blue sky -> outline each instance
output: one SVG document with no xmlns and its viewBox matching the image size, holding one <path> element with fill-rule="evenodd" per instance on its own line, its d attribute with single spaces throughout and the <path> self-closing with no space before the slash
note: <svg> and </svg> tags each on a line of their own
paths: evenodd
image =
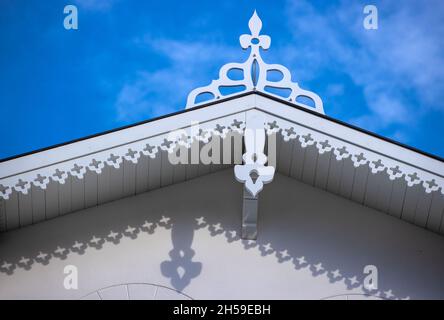
<svg viewBox="0 0 444 320">
<path fill-rule="evenodd" d="M 444 157 L 444 4 L 442 0 L 412 1 L 408 0 L 360 1 L 312 1 L 298 0 L 280 1 L 258 0 L 191 1 L 81 0 L 74 1 L 2 0 L 0 6 L 0 123 L 1 132 L 0 158 L 6 157 L 89 135 L 183 109 L 189 92 L 195 87 L 207 85 L 217 77 L 219 68 L 227 62 L 242 62 L 246 57 L 238 42 L 239 35 L 249 32 L 247 23 L 255 8 L 263 22 L 262 33 L 272 36 L 271 48 L 262 56 L 267 63 L 279 63 L 288 67 L 301 87 L 318 93 L 323 100 L 326 114 L 439 156 Z M 79 30 L 65 30 L 63 26 L 63 7 L 74 3 L 79 9 Z M 363 7 L 368 4 L 376 5 L 379 12 L 379 30 L 363 29 Z"/>
</svg>

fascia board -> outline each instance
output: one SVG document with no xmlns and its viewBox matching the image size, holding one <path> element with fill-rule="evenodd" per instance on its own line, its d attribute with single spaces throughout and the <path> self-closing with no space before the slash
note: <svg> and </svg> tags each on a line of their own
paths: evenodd
<svg viewBox="0 0 444 320">
<path fill-rule="evenodd" d="M 351 128 L 299 109 L 290 107 L 273 99 L 270 99 L 262 95 L 255 95 L 255 107 L 259 110 L 280 118 L 291 121 L 312 130 L 317 131 L 343 141 L 385 156 L 399 162 L 401 162 L 444 178 L 444 162 L 440 161 L 409 149 Z"/>
<path fill-rule="evenodd" d="M 98 136 L 84 140 L 24 156 L 0 163 L 0 179 L 45 167 L 66 161 L 82 157 L 86 155 L 100 152 L 140 140 L 159 135 L 190 126 L 194 122 L 206 122 L 254 108 L 254 95 L 247 95 L 238 98 L 217 103 L 206 107 L 193 110 L 136 126 Z"/>
</svg>

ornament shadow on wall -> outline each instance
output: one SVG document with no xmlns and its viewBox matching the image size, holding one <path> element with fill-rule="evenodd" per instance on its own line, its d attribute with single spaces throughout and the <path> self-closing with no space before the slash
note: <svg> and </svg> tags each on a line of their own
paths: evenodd
<svg viewBox="0 0 444 320">
<path fill-rule="evenodd" d="M 241 212 L 225 214 L 232 211 L 231 205 L 239 209 L 241 200 L 238 196 L 242 186 L 232 179 L 231 173 L 225 175 L 214 187 L 206 179 L 233 170 L 231 168 L 185 182 L 188 186 L 179 190 L 183 184 L 179 184 L 87 209 L 81 215 L 71 214 L 15 231 L 0 234 L 0 276 L 12 275 L 18 270 L 30 270 L 36 265 L 49 265 L 53 259 L 69 261 L 68 257 L 72 255 L 82 255 L 91 250 L 108 250 L 113 246 L 119 246 L 122 241 L 134 241 L 140 237 L 151 237 L 161 230 L 171 230 L 171 248 L 169 258 L 159 263 L 159 270 L 174 289 L 185 293 L 188 286 L 205 271 L 205 265 L 199 257 L 201 253 L 194 248 L 193 241 L 197 233 L 206 232 L 212 237 L 223 237 L 228 244 L 242 247 L 262 257 L 274 256 L 276 263 L 293 265 L 295 272 L 308 270 L 313 277 L 326 276 L 330 283 L 343 282 L 348 290 L 363 288 L 363 275 L 355 272 L 362 267 L 343 259 L 341 243 L 332 242 L 322 236 L 313 240 L 309 247 L 302 237 L 300 232 L 295 231 L 294 226 L 300 222 L 291 221 L 298 215 L 291 215 L 277 219 L 272 223 L 262 222 L 264 226 L 278 228 L 279 232 L 260 232 L 257 241 L 243 240 L 240 236 L 240 226 Z M 270 192 L 275 192 L 273 186 L 264 192 L 263 210 L 267 210 L 267 206 L 285 202 L 285 197 L 278 194 L 266 196 Z M 386 288 L 382 288 L 377 292 L 367 292 L 367 294 L 384 296 L 384 292 L 390 293 L 390 298 L 405 298 L 407 294 Z M 216 204 L 207 200 L 211 198 L 215 187 L 225 191 Z M 298 199 L 299 203 L 312 200 L 305 196 Z M 316 245 L 325 246 L 323 249 L 313 250 Z M 175 193 L 175 201 L 166 197 Z M 169 188 L 173 191 L 167 195 L 164 190 Z M 281 209 L 289 214 L 294 212 L 288 209 Z M 215 253 L 214 259 L 220 258 L 220 253 Z M 149 278 L 140 280 L 149 282 Z M 126 219 L 121 219 L 124 212 Z"/>
</svg>

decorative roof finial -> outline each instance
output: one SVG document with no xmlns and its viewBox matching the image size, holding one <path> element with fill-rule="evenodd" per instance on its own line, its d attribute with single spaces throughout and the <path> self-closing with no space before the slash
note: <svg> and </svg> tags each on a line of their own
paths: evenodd
<svg viewBox="0 0 444 320">
<path fill-rule="evenodd" d="M 271 39 L 268 35 L 259 35 L 262 28 L 262 22 L 255 10 L 248 23 L 251 34 L 242 34 L 239 39 L 242 48 L 245 49 L 251 48 L 250 54 L 247 60 L 242 63 L 229 63 L 224 65 L 219 72 L 219 79 L 212 81 L 210 85 L 203 87 L 197 88 L 189 93 L 187 101 L 187 108 L 193 107 L 197 104 L 196 99 L 199 95 L 207 93 L 213 97 L 210 100 L 218 99 L 222 96 L 221 89 L 228 88 L 232 88 L 236 93 L 254 90 L 260 91 L 292 102 L 305 108 L 324 114 L 323 105 L 321 98 L 313 92 L 301 89 L 298 84 L 291 81 L 291 75 L 289 70 L 284 66 L 277 64 L 268 64 L 263 61 L 260 54 L 260 48 L 266 50 L 270 47 Z M 239 80 L 229 78 L 229 72 L 234 70 L 242 72 L 243 77 Z M 278 72 L 281 76 L 281 80 L 273 81 L 267 79 L 267 75 L 272 72 Z M 297 101 L 298 97 L 305 97 L 310 99 L 314 102 L 314 107 L 299 101 Z M 286 95 L 278 95 L 272 91 L 282 90 L 290 93 Z M 240 88 L 242 90 L 235 90 Z"/>
</svg>

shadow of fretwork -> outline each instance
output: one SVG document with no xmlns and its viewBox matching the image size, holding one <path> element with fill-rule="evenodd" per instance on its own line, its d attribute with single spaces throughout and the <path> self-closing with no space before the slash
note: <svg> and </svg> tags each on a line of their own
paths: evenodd
<svg viewBox="0 0 444 320">
<path fill-rule="evenodd" d="M 185 214 L 183 215 L 176 216 L 172 224 L 172 228 L 171 233 L 173 248 L 169 253 L 170 259 L 161 263 L 161 271 L 164 276 L 171 279 L 172 286 L 177 290 L 181 291 L 189 284 L 191 280 L 199 275 L 202 269 L 202 263 L 192 261 L 195 254 L 195 252 L 192 248 L 193 237 L 194 235 L 195 221 L 189 219 L 189 215 Z"/>
<path fill-rule="evenodd" d="M 54 259 L 69 260 L 68 255 L 81 255 L 90 250 L 103 250 L 104 246 L 119 246 L 123 240 L 137 239 L 141 234 L 154 237 L 160 231 L 171 230 L 171 243 L 166 244 L 164 261 L 159 262 L 159 269 L 176 290 L 184 290 L 205 271 L 205 259 L 224 259 L 224 255 L 231 253 L 206 251 L 207 256 L 203 257 L 195 240 L 197 232 L 220 238 L 235 248 L 241 248 L 260 257 L 274 258 L 277 264 L 287 264 L 294 268 L 294 272 L 308 272 L 313 277 L 326 277 L 331 284 L 343 283 L 346 290 L 358 289 L 367 294 L 387 299 L 399 299 L 421 297 L 440 298 L 444 296 L 444 283 L 436 280 L 436 275 L 444 264 L 443 248 L 440 236 L 426 231 L 397 219 L 278 174 L 272 183 L 266 186 L 260 196 L 257 241 L 240 240 L 242 197 L 242 185 L 234 180 L 232 168 L 195 179 L 71 214 L 17 230 L 0 234 L 0 276 L 12 275 L 18 270 L 31 270 L 36 265 L 47 266 Z M 379 268 L 379 289 L 368 292 L 363 287 L 364 278 L 363 267 L 372 264 Z M 424 252 L 418 252 L 419 248 L 429 248 Z M 273 273 L 268 273 L 263 276 L 274 277 Z M 431 271 L 425 275 L 423 270 Z"/>
</svg>

